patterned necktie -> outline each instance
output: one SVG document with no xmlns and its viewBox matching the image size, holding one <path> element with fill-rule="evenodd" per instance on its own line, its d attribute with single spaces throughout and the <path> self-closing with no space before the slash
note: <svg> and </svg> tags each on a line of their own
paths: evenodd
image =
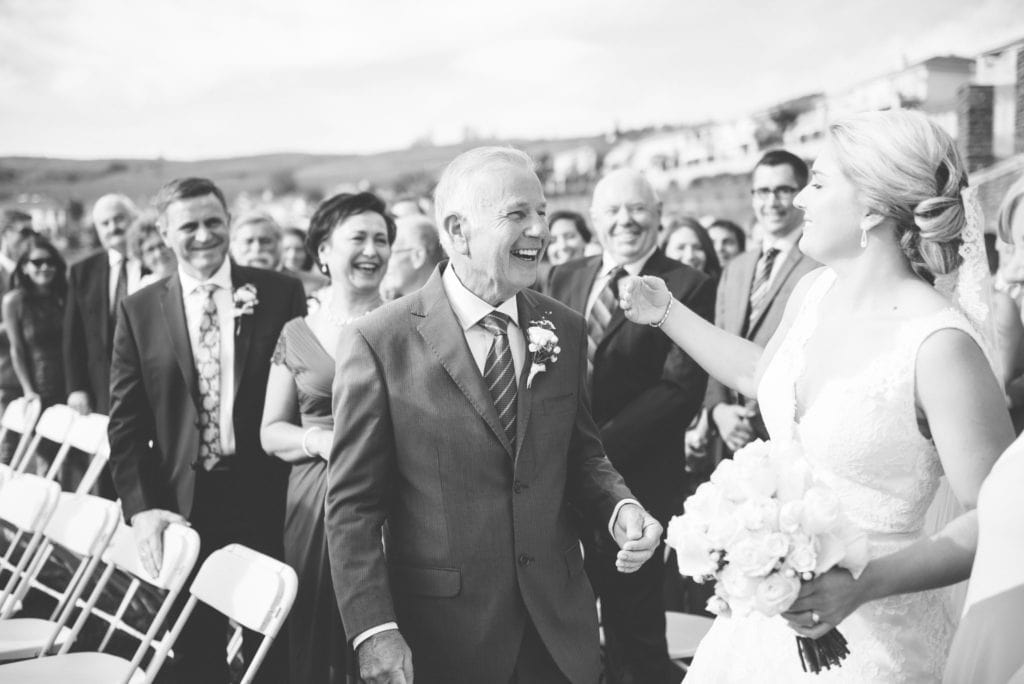
<svg viewBox="0 0 1024 684">
<path fill-rule="evenodd" d="M 200 435 L 199 461 L 202 467 L 208 471 L 216 467 L 221 457 L 220 410 L 220 382 L 221 378 L 220 359 L 221 340 L 219 319 L 214 294 L 217 288 L 216 284 L 206 284 L 201 286 L 204 298 L 199 326 L 199 337 L 196 352 L 196 366 L 201 404 L 199 419 Z"/>
<path fill-rule="evenodd" d="M 510 319 L 503 313 L 493 311 L 478 323 L 494 336 L 485 361 L 484 378 L 494 402 L 500 422 L 514 450 L 516 443 L 516 424 L 517 420 L 516 403 L 517 392 L 515 371 L 511 351 L 508 340 L 507 329 Z"/>
<path fill-rule="evenodd" d="M 588 367 L 588 383 L 592 378 L 595 358 L 597 349 L 604 336 L 609 323 L 617 307 L 619 281 L 627 274 L 623 267 L 619 266 L 610 271 L 608 283 L 601 291 L 590 312 L 587 322 L 588 346 L 587 353 Z"/>
<path fill-rule="evenodd" d="M 749 302 L 750 304 L 746 327 L 748 331 L 753 322 L 757 321 L 763 311 L 770 284 L 770 279 L 775 259 L 780 251 L 776 248 L 770 248 L 763 253 L 757 262 L 754 279 L 752 284 Z"/>
</svg>

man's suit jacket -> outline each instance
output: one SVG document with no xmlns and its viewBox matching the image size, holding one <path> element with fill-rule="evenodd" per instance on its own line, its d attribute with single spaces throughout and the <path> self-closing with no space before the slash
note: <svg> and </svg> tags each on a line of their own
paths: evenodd
<svg viewBox="0 0 1024 684">
<path fill-rule="evenodd" d="M 685 487 L 684 437 L 686 428 L 702 405 L 708 375 L 660 330 L 628 322 L 620 308 L 616 309 L 596 350 L 591 397 L 594 418 L 601 430 L 601 438 L 610 459 L 640 501 L 664 524 L 671 515 L 680 513 Z M 640 273 L 663 279 L 673 296 L 706 319 L 711 319 L 715 295 L 714 281 L 698 271 L 666 257 L 659 248 L 649 258 Z M 599 255 L 568 262 L 552 270 L 549 294 L 583 314 L 603 259 Z"/>
<path fill-rule="evenodd" d="M 717 326 L 733 334 L 742 336 L 764 348 L 779 326 L 792 291 L 803 276 L 821 265 L 804 255 L 795 244 L 787 255 L 778 272 L 772 280 L 766 297 L 767 303 L 756 320 L 752 320 L 749 327 L 744 330 L 749 308 L 749 298 L 760 250 L 752 250 L 736 256 L 723 271 L 719 284 L 715 308 L 715 322 Z M 737 404 L 744 403 L 745 399 L 713 378 L 709 382 L 705 405 L 711 410 L 719 403 Z M 724 444 L 718 435 L 714 433 L 711 445 L 719 457 L 727 455 Z M 759 415 L 753 422 L 761 438 L 768 438 Z"/>
<path fill-rule="evenodd" d="M 11 355 L 10 342 L 0 314 L 0 391 L 10 392 L 8 399 L 21 394 L 21 387 L 20 382 L 14 370 Z M 4 267 L 0 265 L 0 301 L 10 288 L 11 273 Z"/>
<path fill-rule="evenodd" d="M 445 261 L 422 289 L 390 303 L 341 331 L 334 389 L 335 440 L 329 467 L 326 522 L 333 580 L 346 633 L 352 636 L 394 620 L 412 649 L 416 682 L 507 682 L 512 674 L 526 620 L 530 619 L 557 665 L 573 683 L 597 682 L 600 668 L 594 595 L 584 573 L 580 545 L 567 511 L 570 501 L 606 528 L 618 500 L 632 496 L 604 454 L 590 412 L 585 390 L 586 340 L 583 319 L 560 303 L 527 289 L 516 295 L 521 325 L 546 317 L 554 324 L 562 352 L 527 388 L 529 352 L 518 382 L 516 450 L 511 447 L 441 282 Z M 380 526 L 386 525 L 383 549 Z"/>
<path fill-rule="evenodd" d="M 195 366 L 187 328 L 180 279 L 176 273 L 145 288 L 125 299 L 119 308 L 112 366 L 109 435 L 113 478 L 127 520 L 140 511 L 156 508 L 177 512 L 188 517 L 192 509 L 199 445 L 199 394 Z M 249 282 L 256 287 L 258 303 L 252 314 L 238 316 L 234 364 L 234 422 L 236 449 L 230 468 L 237 485 L 250 493 L 253 521 L 281 528 L 288 466 L 263 451 L 258 437 L 271 358 L 283 323 L 306 312 L 302 285 L 290 276 L 231 264 L 231 275 L 234 289 Z"/>
<path fill-rule="evenodd" d="M 108 252 L 103 250 L 71 265 L 68 276 L 68 292 L 65 307 L 63 350 L 66 382 L 68 394 L 75 391 L 85 391 L 91 400 L 93 412 L 107 413 L 110 405 L 109 389 L 112 345 L 110 319 L 110 269 Z"/>
</svg>

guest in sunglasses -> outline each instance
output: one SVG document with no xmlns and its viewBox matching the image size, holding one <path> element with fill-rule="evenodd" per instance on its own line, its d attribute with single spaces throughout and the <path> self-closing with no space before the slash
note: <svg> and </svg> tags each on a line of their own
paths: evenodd
<svg viewBox="0 0 1024 684">
<path fill-rule="evenodd" d="M 44 408 L 63 401 L 66 389 L 62 356 L 63 310 L 67 290 L 66 263 L 57 250 L 46 238 L 36 234 L 27 239 L 11 276 L 11 287 L 2 300 L 3 321 L 10 343 L 13 366 L 25 397 L 39 396 Z"/>
</svg>

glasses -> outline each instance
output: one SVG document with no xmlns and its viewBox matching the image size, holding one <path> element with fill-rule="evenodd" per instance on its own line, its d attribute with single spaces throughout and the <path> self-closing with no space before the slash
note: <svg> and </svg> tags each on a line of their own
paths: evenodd
<svg viewBox="0 0 1024 684">
<path fill-rule="evenodd" d="M 752 188 L 751 194 L 761 200 L 767 200 L 773 197 L 782 200 L 791 200 L 800 189 L 791 186 L 783 185 L 772 188 L 766 187 Z"/>
<path fill-rule="evenodd" d="M 28 262 L 36 268 L 50 267 L 52 268 L 56 266 L 55 260 L 51 258 L 42 258 L 40 259 L 29 259 Z"/>
</svg>

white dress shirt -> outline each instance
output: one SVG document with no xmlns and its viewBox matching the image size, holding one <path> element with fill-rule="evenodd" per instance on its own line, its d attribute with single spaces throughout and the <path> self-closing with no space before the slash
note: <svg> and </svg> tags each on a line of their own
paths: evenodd
<svg viewBox="0 0 1024 684">
<path fill-rule="evenodd" d="M 608 283 L 612 272 L 621 265 L 627 274 L 635 276 L 639 275 L 649 259 L 657 249 L 656 243 L 648 252 L 639 259 L 628 264 L 619 264 L 606 252 L 604 253 L 601 266 L 588 298 L 584 316 L 589 319 L 591 310 Z"/>
<path fill-rule="evenodd" d="M 516 296 L 511 297 L 495 307 L 489 304 L 467 289 L 459 279 L 453 266 L 449 265 L 442 274 L 442 285 L 454 313 L 460 325 L 477 367 L 482 376 L 485 368 L 486 357 L 495 336 L 477 324 L 488 314 L 496 310 L 507 315 L 512 321 L 507 330 L 509 344 L 517 377 L 518 379 L 524 366 L 526 346 L 522 330 L 519 324 Z M 362 632 L 353 639 L 353 650 L 373 635 L 392 629 L 399 629 L 396 622 L 388 622 Z M 617 503 L 609 522 L 610 534 L 621 507 L 628 503 L 639 503 L 631 499 L 625 499 Z M 646 257 L 640 264 L 646 261 Z"/>
<path fill-rule="evenodd" d="M 128 258 L 114 249 L 108 250 L 109 276 L 108 294 L 109 308 L 113 309 L 122 259 Z M 129 258 L 126 265 L 127 282 L 126 287 L 126 294 L 131 295 L 141 287 L 142 275 L 142 266 L 140 261 Z"/>
<path fill-rule="evenodd" d="M 199 330 L 206 296 L 200 286 L 210 283 L 217 285 L 214 295 L 220 327 L 220 421 L 221 457 L 229 457 L 235 453 L 235 440 L 233 422 L 235 327 L 233 293 L 229 259 L 225 258 L 221 267 L 207 281 L 200 281 L 190 276 L 179 267 L 179 277 L 181 281 L 186 322 L 193 358 L 197 357 L 199 345 Z"/>
<path fill-rule="evenodd" d="M 794 249 L 802 234 L 802 226 L 783 237 L 777 238 L 767 233 L 764 234 L 762 244 L 761 253 L 762 255 L 772 248 L 779 250 L 774 260 L 772 270 L 769 279 L 769 286 L 771 285 L 782 267 L 791 250 Z"/>
</svg>

